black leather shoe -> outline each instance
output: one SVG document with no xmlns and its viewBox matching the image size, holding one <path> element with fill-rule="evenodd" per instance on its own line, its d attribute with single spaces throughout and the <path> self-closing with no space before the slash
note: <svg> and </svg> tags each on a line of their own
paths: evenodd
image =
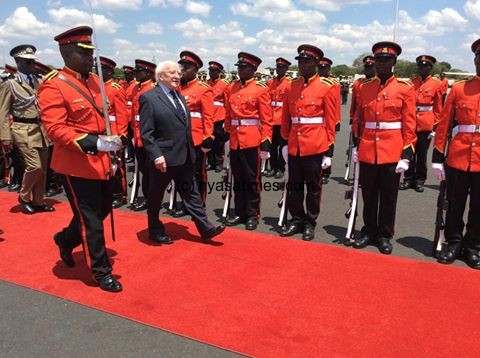
<svg viewBox="0 0 480 358">
<path fill-rule="evenodd" d="M 225 226 L 224 225 L 221 225 L 214 227 L 201 235 L 201 239 L 203 242 L 207 242 L 211 241 L 214 237 L 219 235 L 225 230 Z"/>
<path fill-rule="evenodd" d="M 413 182 L 411 181 L 403 181 L 399 186 L 399 190 L 406 190 L 413 187 Z"/>
<path fill-rule="evenodd" d="M 63 190 L 60 186 L 59 188 L 52 188 L 48 189 L 48 190 L 45 194 L 46 197 L 52 197 L 59 194 L 63 192 Z"/>
<path fill-rule="evenodd" d="M 114 200 L 113 200 L 112 204 L 112 208 L 118 208 L 126 204 L 127 201 L 126 198 L 118 198 Z"/>
<path fill-rule="evenodd" d="M 373 240 L 373 239 L 370 235 L 366 234 L 362 234 L 359 238 L 356 238 L 352 246 L 357 249 L 364 248 L 370 244 Z"/>
<path fill-rule="evenodd" d="M 244 222 L 244 220 L 239 216 L 233 216 L 235 217 L 231 217 L 226 220 L 225 223 L 226 226 L 235 226 L 240 224 Z"/>
<path fill-rule="evenodd" d="M 25 214 L 31 214 L 35 213 L 35 208 L 31 202 L 27 201 L 24 200 L 19 197 L 18 200 L 19 202 L 21 207 L 21 211 Z"/>
<path fill-rule="evenodd" d="M 215 168 L 210 164 L 206 164 L 205 169 L 206 171 L 210 171 L 211 170 Z"/>
<path fill-rule="evenodd" d="M 171 244 L 175 241 L 172 238 L 164 234 L 163 235 L 159 234 L 150 234 L 149 237 L 151 241 L 161 244 Z"/>
<path fill-rule="evenodd" d="M 302 226 L 298 224 L 292 224 L 281 230 L 280 235 L 281 237 L 285 237 L 292 236 L 299 233 L 303 233 L 303 226 Z"/>
<path fill-rule="evenodd" d="M 118 280 L 111 275 L 106 275 L 106 276 L 99 278 L 96 279 L 97 282 L 102 290 L 110 292 L 118 292 L 122 291 L 122 286 Z"/>
<path fill-rule="evenodd" d="M 453 242 L 455 243 L 450 243 L 443 247 L 441 251 L 438 256 L 437 262 L 444 264 L 450 264 L 454 262 L 459 256 L 461 254 L 462 248 L 462 244 L 458 242 Z"/>
<path fill-rule="evenodd" d="M 273 177 L 275 175 L 275 171 L 271 169 L 267 170 L 265 170 L 263 174 L 266 177 Z"/>
<path fill-rule="evenodd" d="M 420 193 L 424 192 L 424 188 L 422 184 L 416 184 L 414 190 L 415 188 L 415 191 Z"/>
<path fill-rule="evenodd" d="M 315 233 L 314 227 L 306 226 L 303 232 L 302 239 L 302 240 L 306 241 L 310 241 L 314 239 Z"/>
<path fill-rule="evenodd" d="M 52 206 L 45 204 L 41 205 L 34 205 L 35 212 L 54 212 L 55 210 L 56 209 Z"/>
<path fill-rule="evenodd" d="M 391 241 L 389 238 L 381 237 L 378 240 L 378 248 L 381 253 L 386 255 L 390 255 L 392 252 L 393 247 L 392 246 Z"/>
<path fill-rule="evenodd" d="M 329 180 L 329 177 L 327 176 L 323 176 L 321 180 L 323 185 L 324 185 L 328 184 Z"/>
<path fill-rule="evenodd" d="M 465 260 L 468 266 L 472 268 L 480 270 L 480 255 L 478 250 L 469 248 L 465 248 L 464 251 Z"/>
<path fill-rule="evenodd" d="M 182 209 L 176 210 L 172 213 L 172 216 L 176 218 L 185 216 L 186 214 L 187 216 L 186 210 L 185 212 L 184 208 L 180 208 Z"/>
<path fill-rule="evenodd" d="M 248 218 L 245 225 L 246 230 L 253 230 L 257 229 L 259 223 L 257 218 Z"/>
<path fill-rule="evenodd" d="M 282 179 L 284 177 L 284 173 L 281 171 L 279 170 L 275 172 L 274 178 L 277 179 Z"/>
<path fill-rule="evenodd" d="M 72 254 L 72 249 L 70 249 L 63 245 L 61 241 L 60 240 L 59 233 L 54 234 L 54 240 L 56 244 L 59 248 L 60 257 L 63 262 L 69 267 L 74 267 L 75 265 Z"/>
<path fill-rule="evenodd" d="M 147 209 L 147 202 L 145 201 L 142 202 L 137 204 L 133 206 L 132 210 L 135 211 L 142 211 Z"/>
<path fill-rule="evenodd" d="M 223 165 L 219 164 L 220 165 L 216 165 L 215 168 L 215 172 L 218 173 L 219 173 L 223 171 Z"/>
<path fill-rule="evenodd" d="M 13 184 L 9 185 L 8 191 L 11 192 L 17 191 L 18 192 L 20 188 L 20 184 Z"/>
</svg>

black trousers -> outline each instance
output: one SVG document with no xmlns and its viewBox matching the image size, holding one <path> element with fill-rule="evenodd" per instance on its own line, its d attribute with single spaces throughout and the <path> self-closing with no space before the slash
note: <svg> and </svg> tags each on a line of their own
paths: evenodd
<svg viewBox="0 0 480 358">
<path fill-rule="evenodd" d="M 285 170 L 285 162 L 282 155 L 282 147 L 287 144 L 285 140 L 281 137 L 280 131 L 281 125 L 274 125 L 272 135 L 272 145 L 270 153 L 270 165 L 272 170 L 284 172 Z"/>
<path fill-rule="evenodd" d="M 409 165 L 409 169 L 404 173 L 404 181 L 410 181 L 423 185 L 427 177 L 427 156 L 429 145 L 428 135 L 432 132 L 428 131 L 423 131 L 421 132 L 416 132 L 417 138 L 415 149 L 415 153 L 410 161 Z"/>
<path fill-rule="evenodd" d="M 183 204 L 186 210 L 191 216 L 200 234 L 202 234 L 214 227 L 208 220 L 194 175 L 194 165 L 188 157 L 185 164 L 178 166 L 167 167 L 166 173 L 163 173 L 155 167 L 153 161 L 148 161 L 148 167 L 150 174 L 149 198 L 147 208 L 148 224 L 148 228 L 150 235 L 158 234 L 165 235 L 165 228 L 159 217 L 165 190 L 172 179 L 175 181 L 175 185 L 182 199 Z"/>
<path fill-rule="evenodd" d="M 446 167 L 447 191 L 448 208 L 446 214 L 445 236 L 448 243 L 465 241 L 465 245 L 470 248 L 480 250 L 480 172 L 475 172 L 463 171 L 450 167 Z M 470 195 L 468 216 L 465 235 L 462 234 L 465 226 L 463 219 L 467 198 Z"/>
<path fill-rule="evenodd" d="M 144 198 L 146 199 L 148 198 L 149 188 L 149 173 L 147 161 L 147 155 L 144 147 L 135 147 L 135 155 L 137 160 L 138 168 L 140 172 L 142 175 L 141 185 Z M 137 195 L 134 196 L 137 197 Z"/>
<path fill-rule="evenodd" d="M 289 177 L 287 185 L 288 191 L 287 198 L 288 208 L 292 217 L 291 224 L 315 227 L 318 216 L 319 217 L 322 192 L 322 185 L 321 180 L 322 172 L 321 165 L 324 153 L 307 156 L 288 156 L 288 163 Z M 307 193 L 305 197 L 305 184 L 307 188 Z M 306 212 L 304 206 L 304 199 L 305 200 Z"/>
<path fill-rule="evenodd" d="M 239 216 L 243 219 L 254 218 L 258 218 L 260 214 L 260 196 L 261 186 L 260 167 L 261 161 L 259 155 L 259 147 L 253 147 L 253 148 L 230 150 L 230 162 L 233 178 L 233 186 L 235 209 L 235 215 Z"/>
<path fill-rule="evenodd" d="M 125 152 L 126 151 L 122 150 L 117 152 L 119 160 L 118 167 L 115 174 L 113 178 L 113 194 L 114 198 L 126 198 L 127 196 L 126 168 L 125 156 Z"/>
<path fill-rule="evenodd" d="M 371 164 L 360 162 L 360 177 L 359 177 L 364 205 L 363 210 L 364 227 L 362 229 L 362 234 L 367 234 L 372 237 L 377 237 L 392 238 L 394 234 L 394 229 L 399 182 L 400 180 L 400 174 L 394 173 L 397 163 L 379 164 Z"/>
<path fill-rule="evenodd" d="M 59 233 L 59 239 L 61 244 L 72 249 L 82 244 L 86 261 L 95 279 L 102 277 L 111 273 L 112 268 L 106 252 L 103 221 L 112 210 L 112 180 L 104 180 L 88 179 L 69 176 L 61 175 L 61 179 L 73 214 L 70 224 Z"/>
<path fill-rule="evenodd" d="M 212 150 L 208 154 L 208 161 L 211 166 L 214 167 L 223 165 L 223 161 L 224 151 L 225 140 L 224 121 L 214 122 L 214 131 L 213 133 L 215 137 Z"/>
<path fill-rule="evenodd" d="M 199 190 L 202 202 L 204 207 L 206 206 L 207 184 L 206 160 L 206 154 L 201 150 L 201 146 L 195 146 L 195 153 L 196 159 L 194 165 L 194 177 L 196 181 L 196 185 Z"/>
</svg>

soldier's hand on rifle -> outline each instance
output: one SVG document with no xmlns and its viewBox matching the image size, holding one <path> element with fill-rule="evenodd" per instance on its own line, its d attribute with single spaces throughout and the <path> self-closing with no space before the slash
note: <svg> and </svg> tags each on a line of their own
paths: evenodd
<svg viewBox="0 0 480 358">
<path fill-rule="evenodd" d="M 165 173 L 167 169 L 167 165 L 164 156 L 158 157 L 160 158 L 155 159 L 154 163 L 155 167 L 161 171 L 163 173 Z"/>
<path fill-rule="evenodd" d="M 435 137 L 435 131 L 432 130 L 429 134 L 427 139 L 430 140 Z"/>
<path fill-rule="evenodd" d="M 445 180 L 445 172 L 443 163 L 432 163 L 432 167 L 433 173 L 437 180 L 441 181 Z"/>
<path fill-rule="evenodd" d="M 330 167 L 332 164 L 332 158 L 327 156 L 324 156 L 322 160 L 322 164 L 321 165 L 322 169 L 326 169 Z"/>
<path fill-rule="evenodd" d="M 397 173 L 404 173 L 407 169 L 408 171 L 409 165 L 409 160 L 407 159 L 401 159 L 397 164 L 395 171 Z"/>
<path fill-rule="evenodd" d="M 352 158 L 354 163 L 358 163 L 358 152 L 357 147 L 353 147 L 352 150 Z"/>
<path fill-rule="evenodd" d="M 122 147 L 122 142 L 119 136 L 113 135 L 115 136 L 99 135 L 97 141 L 97 147 L 98 151 L 109 152 L 115 152 L 121 149 Z"/>
</svg>

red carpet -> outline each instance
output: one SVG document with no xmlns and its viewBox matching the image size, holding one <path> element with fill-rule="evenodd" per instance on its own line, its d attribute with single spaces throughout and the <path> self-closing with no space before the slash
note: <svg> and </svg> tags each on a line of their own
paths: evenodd
<svg viewBox="0 0 480 358">
<path fill-rule="evenodd" d="M 28 287 L 217 346 L 258 357 L 357 357 L 361 356 L 394 357 L 480 357 L 480 288 L 478 271 L 394 257 L 238 230 L 227 230 L 217 239 L 224 245 L 212 246 L 200 243 L 192 224 L 166 218 L 168 233 L 179 239 L 173 245 L 159 247 L 146 242 L 146 216 L 123 211 L 116 212 L 117 242 L 106 241 L 114 260 L 114 272 L 121 280 L 125 290 L 119 294 L 110 294 L 93 287 L 80 248 L 75 252 L 76 268 L 68 269 L 58 258 L 58 251 L 51 236 L 70 220 L 70 210 L 67 203 L 58 203 L 54 214 L 22 215 L 16 202 L 16 195 L 0 191 L 1 228 L 6 231 L 0 240 L 0 279 Z"/>
</svg>

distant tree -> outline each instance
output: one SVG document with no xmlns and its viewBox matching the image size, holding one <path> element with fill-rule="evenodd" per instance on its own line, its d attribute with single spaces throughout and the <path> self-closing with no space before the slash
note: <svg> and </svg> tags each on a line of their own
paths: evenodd
<svg viewBox="0 0 480 358">
<path fill-rule="evenodd" d="M 363 73 L 363 58 L 368 55 L 371 55 L 371 53 L 367 52 L 365 53 L 363 53 L 356 58 L 355 59 L 352 64 L 352 68 L 356 71 L 354 73 L 360 74 Z"/>
<path fill-rule="evenodd" d="M 352 76 L 356 73 L 355 69 L 344 64 L 342 64 L 340 65 L 334 66 L 332 67 L 330 72 L 335 76 L 337 77 L 342 76 Z"/>
<path fill-rule="evenodd" d="M 416 74 L 417 72 L 417 67 L 415 62 L 410 61 L 397 59 L 397 62 L 394 68 L 395 75 L 398 77 L 403 78 L 409 78 Z"/>
</svg>

